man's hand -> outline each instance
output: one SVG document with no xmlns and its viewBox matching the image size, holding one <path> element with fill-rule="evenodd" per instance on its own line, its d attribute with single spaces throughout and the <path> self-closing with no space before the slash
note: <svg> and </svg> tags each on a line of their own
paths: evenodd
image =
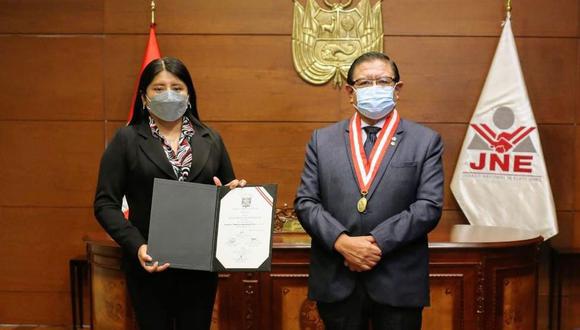
<svg viewBox="0 0 580 330">
<path fill-rule="evenodd" d="M 154 265 L 148 265 L 145 263 L 153 261 L 152 257 L 151 256 L 147 254 L 147 244 L 144 244 L 139 247 L 138 252 L 138 258 L 141 265 L 146 271 L 150 273 L 159 272 L 166 270 L 169 266 L 170 264 L 168 263 L 163 264 L 165 265 L 159 266 L 157 261 L 152 264 Z"/>
<path fill-rule="evenodd" d="M 350 270 L 359 272 L 371 270 L 381 259 L 381 251 L 376 242 L 373 236 L 359 236 L 351 237 L 344 233 L 337 238 L 334 247 L 345 259 L 345 266 L 349 267 Z"/>
<path fill-rule="evenodd" d="M 233 189 L 239 187 L 243 187 L 247 184 L 246 180 L 242 179 L 238 180 L 239 179 L 235 179 L 225 185 L 227 186 L 231 189 Z M 221 187 L 222 185 L 221 181 L 218 177 L 214 176 L 213 178 L 215 186 Z"/>
</svg>

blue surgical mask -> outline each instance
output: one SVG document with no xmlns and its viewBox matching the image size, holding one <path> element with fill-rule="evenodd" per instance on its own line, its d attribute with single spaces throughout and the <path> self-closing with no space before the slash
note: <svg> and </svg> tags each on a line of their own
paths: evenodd
<svg viewBox="0 0 580 330">
<path fill-rule="evenodd" d="M 148 101 L 147 109 L 154 115 L 162 120 L 170 122 L 180 119 L 184 114 L 189 106 L 188 96 L 171 90 L 170 90 L 157 94 L 150 99 L 146 96 Z"/>
<path fill-rule="evenodd" d="M 356 104 L 353 106 L 364 116 L 373 120 L 377 120 L 385 117 L 395 108 L 396 103 L 394 95 L 395 86 L 378 86 L 374 85 L 374 86 L 357 89 L 355 89 L 356 97 Z"/>
</svg>

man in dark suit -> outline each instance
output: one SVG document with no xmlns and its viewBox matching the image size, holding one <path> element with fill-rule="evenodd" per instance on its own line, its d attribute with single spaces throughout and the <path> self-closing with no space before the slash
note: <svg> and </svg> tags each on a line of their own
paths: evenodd
<svg viewBox="0 0 580 330">
<path fill-rule="evenodd" d="M 354 61 L 348 73 L 346 90 L 356 111 L 352 118 L 315 131 L 307 147 L 305 164 L 295 202 L 295 209 L 302 225 L 312 238 L 309 284 L 309 298 L 317 301 L 318 310 L 327 329 L 367 329 L 370 321 L 374 330 L 387 329 L 421 329 L 422 307 L 429 304 L 428 253 L 427 235 L 436 225 L 441 215 L 443 196 L 442 142 L 439 134 L 423 126 L 400 118 L 396 106 L 403 85 L 396 64 L 387 56 L 381 53 L 365 53 Z"/>
</svg>

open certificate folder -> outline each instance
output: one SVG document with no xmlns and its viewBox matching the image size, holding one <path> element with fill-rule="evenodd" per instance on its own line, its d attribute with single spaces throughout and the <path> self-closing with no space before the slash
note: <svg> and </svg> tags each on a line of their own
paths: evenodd
<svg viewBox="0 0 580 330">
<path fill-rule="evenodd" d="M 169 263 L 171 268 L 211 271 L 269 271 L 271 267 L 272 234 L 275 211 L 277 186 L 273 184 L 258 186 L 248 186 L 231 190 L 227 187 L 160 179 L 155 179 L 153 191 L 148 244 L 148 254 L 160 264 Z"/>
</svg>

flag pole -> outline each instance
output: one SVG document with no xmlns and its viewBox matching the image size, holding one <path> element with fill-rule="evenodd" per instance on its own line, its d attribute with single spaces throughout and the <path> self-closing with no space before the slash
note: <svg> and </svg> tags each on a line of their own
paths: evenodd
<svg viewBox="0 0 580 330">
<path fill-rule="evenodd" d="M 154 0 L 152 0 L 151 3 L 151 25 L 155 25 L 155 15 L 156 5 Z"/>
<path fill-rule="evenodd" d="M 510 0 L 506 0 L 505 4 L 506 10 L 506 22 L 509 19 L 511 19 L 511 13 L 512 7 L 511 3 L 512 1 Z M 502 22 L 502 27 L 505 23 L 505 20 L 503 24 Z"/>
</svg>

